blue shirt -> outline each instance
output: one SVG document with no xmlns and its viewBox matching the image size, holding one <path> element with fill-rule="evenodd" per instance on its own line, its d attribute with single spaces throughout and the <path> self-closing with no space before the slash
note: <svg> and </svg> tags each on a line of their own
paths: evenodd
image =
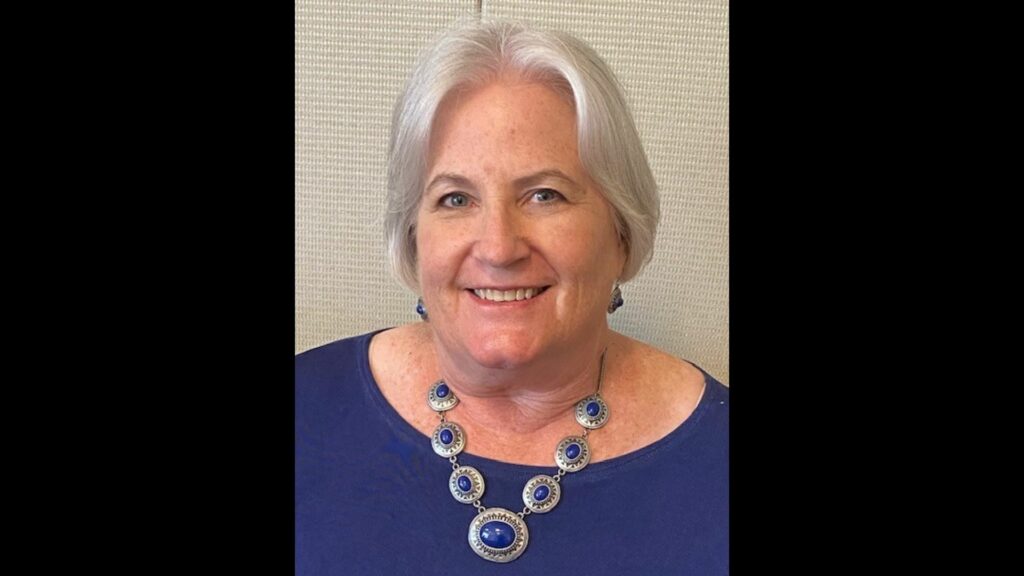
<svg viewBox="0 0 1024 576">
<path fill-rule="evenodd" d="M 477 512 L 472 505 L 457 502 L 448 490 L 451 463 L 433 452 L 430 439 L 411 426 L 385 400 L 371 374 L 368 357 L 369 343 L 375 332 L 318 347 L 296 356 L 296 448 L 296 574 L 300 576 L 354 574 L 608 574 L 679 574 L 709 576 L 728 574 L 728 491 L 729 391 L 705 372 L 706 390 L 692 415 L 666 437 L 635 452 L 593 464 L 563 478 L 561 500 L 551 512 L 526 516 L 530 540 L 522 556 L 503 565 L 478 558 L 467 542 L 469 527 Z M 554 475 L 558 468 L 516 465 L 462 453 L 458 463 L 478 468 L 485 480 L 484 505 L 522 511 L 522 489 L 527 480 L 538 474 Z M 415 382 L 425 390 L 430 383 Z"/>
</svg>

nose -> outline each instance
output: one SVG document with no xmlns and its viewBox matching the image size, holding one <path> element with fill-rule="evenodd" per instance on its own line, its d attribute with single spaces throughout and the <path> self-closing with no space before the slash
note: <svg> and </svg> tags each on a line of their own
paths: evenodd
<svg viewBox="0 0 1024 576">
<path fill-rule="evenodd" d="M 476 259 L 492 267 L 508 267 L 529 256 L 530 250 L 524 235 L 526 227 L 521 215 L 512 207 L 492 204 L 483 210 L 473 248 L 473 254 Z"/>
</svg>

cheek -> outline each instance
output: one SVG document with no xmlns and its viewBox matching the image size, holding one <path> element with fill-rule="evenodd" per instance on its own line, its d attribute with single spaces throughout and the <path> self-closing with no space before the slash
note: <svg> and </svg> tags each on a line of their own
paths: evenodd
<svg viewBox="0 0 1024 576">
<path fill-rule="evenodd" d="M 442 226 L 435 222 L 428 215 L 419 219 L 420 225 L 416 228 L 415 239 L 417 250 L 417 265 L 421 291 L 428 291 L 439 288 L 453 277 L 457 271 L 460 236 L 457 230 L 451 226 Z"/>
<path fill-rule="evenodd" d="M 624 262 L 624 252 L 613 224 L 602 217 L 597 217 L 561 232 L 557 237 L 572 240 L 568 242 L 563 241 L 555 243 L 555 249 L 562 253 L 562 259 L 566 266 L 577 271 L 579 275 L 603 281 L 609 276 L 617 277 L 621 272 Z"/>
<path fill-rule="evenodd" d="M 428 291 L 432 284 L 432 272 L 436 270 L 436 265 L 434 259 L 436 253 L 435 244 L 429 222 L 424 220 L 423 216 L 421 213 L 417 219 L 417 224 L 415 229 L 414 238 L 417 258 L 416 261 L 417 272 L 420 280 L 420 288 L 421 292 Z"/>
</svg>

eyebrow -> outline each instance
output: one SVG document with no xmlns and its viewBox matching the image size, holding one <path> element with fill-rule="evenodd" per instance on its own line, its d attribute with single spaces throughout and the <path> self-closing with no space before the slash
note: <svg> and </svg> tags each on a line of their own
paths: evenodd
<svg viewBox="0 0 1024 576">
<path fill-rule="evenodd" d="M 581 186 L 574 180 L 563 172 L 557 169 L 545 169 L 526 176 L 515 179 L 513 183 L 516 188 L 523 188 L 533 186 L 547 179 L 558 179 L 578 188 Z M 436 175 L 427 186 L 425 190 L 429 190 L 444 183 L 456 187 L 471 189 L 475 188 L 471 181 L 467 178 L 461 175 L 454 173 L 444 172 Z"/>
<path fill-rule="evenodd" d="M 463 176 L 453 173 L 449 173 L 440 173 L 433 178 L 426 188 L 427 191 L 441 184 L 447 184 L 461 188 L 473 188 L 473 186 L 469 179 Z"/>
<path fill-rule="evenodd" d="M 575 187 L 580 188 L 579 184 L 574 180 L 564 173 L 557 169 L 545 169 L 530 175 L 519 178 L 513 181 L 517 188 L 523 188 L 535 185 L 547 179 L 559 179 Z"/>
</svg>

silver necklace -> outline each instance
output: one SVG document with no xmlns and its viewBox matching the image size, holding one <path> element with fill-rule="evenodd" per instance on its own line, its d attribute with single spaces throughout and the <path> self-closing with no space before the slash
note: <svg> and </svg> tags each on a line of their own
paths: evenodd
<svg viewBox="0 0 1024 576">
<path fill-rule="evenodd" d="M 537 475 L 528 480 L 522 492 L 524 507 L 520 513 L 497 507 L 487 508 L 480 502 L 486 486 L 484 479 L 478 469 L 458 464 L 458 456 L 466 445 L 466 434 L 458 424 L 446 418 L 446 413 L 457 405 L 459 400 L 443 379 L 433 384 L 428 392 L 428 405 L 440 415 L 440 423 L 434 430 L 431 441 L 434 452 L 450 461 L 453 470 L 448 481 L 449 491 L 458 502 L 473 505 L 478 513 L 469 526 L 468 543 L 475 553 L 486 560 L 502 563 L 513 561 L 525 552 L 530 536 L 524 519 L 532 513 L 544 514 L 551 511 L 561 499 L 561 479 L 568 473 L 578 472 L 590 462 L 590 451 L 587 439 L 589 431 L 604 426 L 609 418 L 608 407 L 600 395 L 606 351 L 601 354 L 597 391 L 576 403 L 574 411 L 576 420 L 583 428 L 582 434 L 565 437 L 557 445 L 554 458 L 559 470 L 553 475 Z"/>
</svg>

